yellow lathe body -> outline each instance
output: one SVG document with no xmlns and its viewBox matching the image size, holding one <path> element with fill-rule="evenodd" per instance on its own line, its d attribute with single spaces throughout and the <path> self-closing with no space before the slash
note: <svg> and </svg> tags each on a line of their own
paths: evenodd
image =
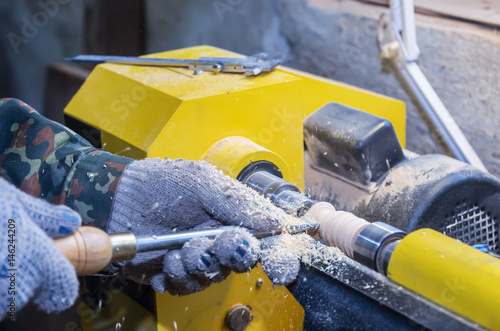
<svg viewBox="0 0 500 331">
<path fill-rule="evenodd" d="M 401 145 L 405 145 L 405 106 L 403 102 L 338 82 L 311 75 L 281 66 L 270 73 L 252 77 L 235 74 L 216 74 L 209 72 L 195 76 L 191 70 L 179 68 L 162 68 L 113 64 L 103 64 L 97 66 L 65 109 L 65 114 L 100 131 L 103 148 L 113 153 L 133 158 L 156 157 L 181 158 L 195 160 L 208 158 L 233 177 L 251 161 L 267 160 L 279 165 L 284 179 L 304 189 L 303 119 L 326 103 L 333 101 L 366 111 L 389 120 L 394 126 Z M 157 330 L 218 330 L 227 328 L 224 323 L 226 311 L 235 304 L 249 305 L 254 318 L 246 330 L 302 329 L 304 310 L 283 286 L 273 289 L 270 281 L 259 266 L 247 274 L 232 274 L 228 279 L 197 294 L 181 297 L 156 293 L 156 322 L 152 322 L 151 317 L 143 318 L 145 324 L 157 323 Z M 186 58 L 240 56 L 208 45 L 149 55 L 151 57 Z M 139 305 L 115 290 L 116 302 L 112 302 L 99 316 L 118 319 L 119 314 L 127 316 L 122 307 Z M 232 140 L 236 144 L 230 157 L 212 153 L 223 140 L 232 137 L 240 137 Z M 87 330 L 97 329 L 97 319 L 81 316 Z M 145 309 L 131 308 L 137 315 Z M 238 148 L 239 143 L 248 148 Z M 82 305 L 82 311 L 89 310 Z"/>
<path fill-rule="evenodd" d="M 376 115 L 391 122 L 401 146 L 405 146 L 405 108 L 402 102 L 337 82 L 279 66 L 272 72 L 252 77 L 235 74 L 216 74 L 211 72 L 195 75 L 190 69 L 103 64 L 96 67 L 64 111 L 66 116 L 87 126 L 83 133 L 89 140 L 98 139 L 103 148 L 113 153 L 134 158 L 159 157 L 180 158 L 210 162 L 235 179 L 248 165 L 258 161 L 267 161 L 278 167 L 284 179 L 304 190 L 305 158 L 309 167 L 315 167 L 304 153 L 304 119 L 329 102 L 334 102 Z M 304 309 L 285 287 L 274 288 L 260 266 L 249 273 L 232 274 L 224 281 L 196 294 L 180 297 L 155 293 L 155 308 L 149 309 L 122 292 L 131 284 L 126 282 L 106 292 L 107 304 L 97 313 L 82 302 L 80 306 L 81 323 L 86 330 L 97 330 L 127 323 L 127 327 L 163 330 L 228 330 L 226 315 L 232 308 L 247 306 L 254 319 L 244 330 L 303 329 Z M 423 309 L 450 310 L 471 321 L 463 324 L 499 330 L 500 320 L 495 312 L 500 303 L 497 282 L 500 278 L 500 265 L 497 259 L 430 229 L 420 229 L 404 237 L 391 254 L 386 271 L 389 278 L 431 300 Z M 211 46 L 200 46 L 151 55 L 147 57 L 186 58 L 240 56 Z M 386 286 L 396 286 L 388 280 L 367 272 L 353 261 L 343 260 L 372 280 L 377 279 Z M 428 174 L 423 157 L 412 171 Z M 354 183 L 344 180 L 336 183 L 342 189 Z M 448 312 L 452 322 L 458 315 Z M 374 193 L 365 187 L 363 195 Z M 387 180 L 385 186 L 392 186 L 392 180 Z M 415 296 L 413 292 L 406 290 L 406 295 Z M 390 174 L 389 159 L 385 159 Z M 420 304 L 417 296 L 415 303 Z"/>
<path fill-rule="evenodd" d="M 133 158 L 158 157 L 180 158 L 210 162 L 235 179 L 250 163 L 266 160 L 279 168 L 283 179 L 304 190 L 305 158 L 314 169 L 304 151 L 304 119 L 326 104 L 332 102 L 362 110 L 390 121 L 401 146 L 405 146 L 405 105 L 399 101 L 337 82 L 279 66 L 272 72 L 252 77 L 236 74 L 216 74 L 210 71 L 197 76 L 190 69 L 103 64 L 96 67 L 64 111 L 66 116 L 86 126 L 82 133 L 90 140 L 97 138 L 104 148 L 113 153 Z M 127 322 L 128 327 L 163 330 L 227 330 L 226 313 L 238 305 L 249 308 L 254 320 L 244 330 L 303 329 L 304 309 L 285 287 L 274 288 L 259 265 L 249 273 L 231 275 L 224 281 L 196 294 L 180 297 L 155 293 L 155 309 L 147 309 L 122 291 L 131 284 L 125 283 L 107 292 L 108 304 L 97 313 L 83 303 L 79 304 L 81 321 L 86 330 L 97 330 Z M 391 254 L 386 271 L 389 278 L 433 301 L 423 308 L 451 310 L 483 327 L 499 329 L 500 321 L 495 311 L 500 303 L 497 282 L 500 278 L 500 267 L 497 259 L 430 229 L 421 229 L 413 232 L 402 239 Z M 229 57 L 239 55 L 209 46 L 199 46 L 147 56 L 170 58 Z M 387 278 L 368 273 L 355 261 L 343 260 L 370 279 L 385 282 L 384 286 L 395 287 Z M 423 158 L 410 170 L 428 175 Z M 342 189 L 353 184 L 349 179 L 334 183 Z M 316 134 L 310 118 L 308 135 Z M 374 193 L 365 187 L 362 196 Z M 387 180 L 384 185 L 378 187 L 391 186 L 393 180 Z M 324 107 L 324 112 L 334 111 L 333 107 Z M 405 169 L 408 159 L 398 168 Z M 408 296 L 415 296 L 413 292 L 406 290 Z M 390 174 L 389 159 L 385 159 Z M 391 175 L 397 176 L 397 169 Z"/>
<path fill-rule="evenodd" d="M 395 249 L 388 266 L 388 277 L 402 285 L 417 292 L 434 301 L 490 329 L 496 330 L 500 329 L 500 315 L 498 311 L 500 304 L 500 263 L 498 259 L 430 229 L 420 229 L 406 236 Z"/>
</svg>

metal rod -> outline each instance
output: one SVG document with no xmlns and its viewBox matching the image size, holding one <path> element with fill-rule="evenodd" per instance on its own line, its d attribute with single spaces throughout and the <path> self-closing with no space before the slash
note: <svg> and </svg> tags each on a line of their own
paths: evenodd
<svg viewBox="0 0 500 331">
<path fill-rule="evenodd" d="M 419 67 L 415 62 L 408 62 L 401 64 L 396 64 L 396 67 L 405 83 L 408 88 L 427 115 L 435 127 L 445 143 L 455 158 L 468 163 L 479 169 L 487 172 L 486 168 L 453 118 L 450 114 L 433 88 Z"/>
<path fill-rule="evenodd" d="M 66 61 L 70 61 L 80 63 L 91 63 L 98 64 L 107 62 L 120 64 L 137 65 L 163 66 L 174 67 L 187 67 L 191 63 L 206 63 L 206 60 L 194 59 L 183 59 L 161 58 L 148 58 L 125 56 L 114 56 L 92 55 L 79 55 L 72 58 L 65 58 Z"/>
<path fill-rule="evenodd" d="M 402 32 L 401 30 L 403 45 L 404 43 L 404 49 L 407 61 L 413 61 L 417 59 L 420 53 L 416 37 L 416 31 L 414 9 L 414 5 L 413 0 L 399 0 L 399 6 L 401 11 L 402 17 Z"/>
<path fill-rule="evenodd" d="M 262 72 L 269 72 L 282 62 L 282 58 L 280 55 L 268 58 L 266 53 L 260 53 L 244 58 L 216 57 L 201 57 L 197 59 L 154 58 L 135 57 L 125 56 L 84 55 L 79 55 L 72 58 L 65 58 L 65 61 L 70 61 L 80 63 L 91 63 L 96 64 L 107 63 L 146 66 L 179 67 L 183 67 L 195 70 L 205 70 L 212 71 L 216 73 L 223 72 L 244 74 L 248 76 L 257 75 Z"/>
<path fill-rule="evenodd" d="M 400 82 L 414 98 L 416 102 L 420 105 L 434 126 L 452 155 L 459 160 L 470 164 L 481 170 L 488 171 L 465 136 L 444 105 L 416 62 L 419 52 L 416 40 L 413 0 L 390 0 L 391 15 L 387 21 L 387 13 L 383 13 L 379 22 L 378 42 L 381 48 L 382 55 L 386 54 L 384 50 L 385 46 L 397 42 L 399 49 L 399 54 L 395 56 L 389 53 L 384 57 L 392 61 L 397 72 Z"/>
<path fill-rule="evenodd" d="M 229 229 L 236 228 L 229 226 L 215 229 L 207 230 L 186 232 L 155 236 L 141 236 L 137 237 L 137 252 L 142 252 L 169 249 L 176 249 L 181 248 L 184 244 L 192 239 L 201 237 L 214 238 Z M 305 223 L 298 225 L 294 225 L 284 230 L 279 229 L 270 231 L 249 230 L 250 233 L 258 239 L 280 234 L 285 233 L 295 234 L 302 233 L 310 233 L 316 231 L 319 226 L 319 223 Z"/>
</svg>

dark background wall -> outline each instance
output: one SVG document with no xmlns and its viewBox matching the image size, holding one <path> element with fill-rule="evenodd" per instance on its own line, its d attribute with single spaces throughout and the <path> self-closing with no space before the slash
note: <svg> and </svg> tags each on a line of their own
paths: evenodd
<svg viewBox="0 0 500 331">
<path fill-rule="evenodd" d="M 421 115 L 393 76 L 383 72 L 376 43 L 377 19 L 383 7 L 366 5 L 354 0 L 212 0 L 146 0 L 144 4 L 143 41 L 143 52 L 149 53 L 202 44 L 209 44 L 247 55 L 263 51 L 273 54 L 284 54 L 287 65 L 397 98 L 406 102 L 408 111 L 408 149 L 422 154 L 444 152 L 433 137 L 433 130 L 428 128 Z M 500 41 L 498 32 L 481 26 L 439 18 L 433 18 L 417 15 L 418 41 L 422 53 L 419 61 L 424 72 L 461 128 L 491 172 L 500 176 L 500 150 L 497 146 L 498 139 L 497 130 L 500 125 Z M 88 10 L 89 3 L 96 6 L 96 0 L 44 0 L 60 4 L 58 10 L 37 28 L 38 31 L 21 43 L 17 53 L 8 37 L 11 32 L 21 36 L 26 20 L 35 23 L 37 12 L 47 12 L 37 1 L 17 0 L 0 3 L 0 95 L 19 97 L 43 112 L 47 64 L 59 61 L 64 57 L 78 54 L 88 49 L 100 52 L 110 51 L 92 47 L 99 37 L 117 35 L 123 49 L 134 31 L 124 31 L 123 23 L 138 13 L 138 8 L 111 1 L 107 8 L 109 24 L 100 25 L 95 13 Z M 120 49 L 118 45 L 112 52 L 116 54 Z"/>
<path fill-rule="evenodd" d="M 19 0 L 0 1 L 0 96 L 5 97 L 9 96 L 18 98 L 43 111 L 43 98 L 45 86 L 45 75 L 47 65 L 53 62 L 60 61 L 63 57 L 79 53 L 82 49 L 83 13 L 83 0 L 64 0 L 42 1 L 46 6 L 40 5 L 39 1 Z"/>
</svg>

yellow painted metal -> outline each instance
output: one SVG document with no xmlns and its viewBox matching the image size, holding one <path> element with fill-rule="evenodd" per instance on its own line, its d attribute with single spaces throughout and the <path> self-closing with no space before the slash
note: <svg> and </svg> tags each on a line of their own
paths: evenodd
<svg viewBox="0 0 500 331">
<path fill-rule="evenodd" d="M 290 180 L 291 176 L 286 163 L 280 156 L 273 152 L 258 145 L 246 138 L 240 137 L 228 137 L 218 142 L 211 147 L 203 157 L 204 160 L 220 169 L 227 175 L 233 178 L 236 178 L 244 168 L 253 162 L 264 160 L 272 163 L 280 169 L 282 175 L 285 180 Z"/>
<path fill-rule="evenodd" d="M 242 274 L 232 274 L 228 279 L 221 283 L 212 285 L 209 289 L 189 296 L 172 298 L 169 294 L 162 295 L 157 293 L 158 331 L 165 331 L 184 330 L 188 331 L 209 330 L 230 330 L 224 325 L 225 314 L 228 309 L 236 304 L 250 305 L 253 320 L 244 331 L 263 330 L 303 330 L 304 311 L 289 292 L 283 287 L 273 288 L 271 282 L 259 265 L 250 272 Z M 262 285 L 258 285 L 260 278 Z"/>
<path fill-rule="evenodd" d="M 449 237 L 430 229 L 420 229 L 406 236 L 395 249 L 388 266 L 388 277 L 402 285 L 490 329 L 500 330 L 500 315 L 498 311 L 500 304 L 500 287 L 498 281 L 500 277 L 500 260 Z"/>
<path fill-rule="evenodd" d="M 157 330 L 157 317 L 153 315 L 137 302 L 125 294 L 119 289 L 107 289 L 100 292 L 101 298 L 95 298 L 93 304 L 97 304 L 101 307 L 96 310 L 88 306 L 82 301 L 78 302 L 79 307 L 76 314 L 81 317 L 79 326 L 75 321 L 70 321 L 61 329 L 66 330 L 80 330 L 91 331 L 114 330 L 144 330 L 153 331 Z M 101 300 L 100 305 L 95 301 Z M 118 288 L 122 287 L 119 284 Z"/>
<path fill-rule="evenodd" d="M 216 74 L 209 72 L 195 77 L 189 69 L 147 67 L 112 64 L 103 64 L 96 67 L 80 90 L 73 98 L 65 110 L 67 114 L 101 130 L 106 150 L 130 157 L 162 157 L 198 159 L 215 143 L 230 136 L 239 136 L 247 138 L 261 146 L 278 154 L 287 162 L 293 183 L 303 189 L 303 145 L 302 122 L 305 117 L 326 103 L 334 101 L 386 118 L 392 122 L 403 147 L 405 143 L 405 107 L 403 102 L 337 82 L 286 68 L 280 67 L 272 72 L 254 77 L 231 74 Z M 149 55 L 149 57 L 196 58 L 202 56 L 238 56 L 207 45 Z"/>
<path fill-rule="evenodd" d="M 261 157 L 276 164 L 283 172 L 284 178 L 303 189 L 303 119 L 327 102 L 338 102 L 385 118 L 392 122 L 403 148 L 405 144 L 405 106 L 403 102 L 337 82 L 283 67 L 256 77 L 248 77 L 236 74 L 215 74 L 211 72 L 195 76 L 189 69 L 102 64 L 97 66 L 65 109 L 65 113 L 101 131 L 103 148 L 113 153 L 134 158 L 165 157 L 201 160 L 214 145 L 229 137 L 241 137 L 259 146 L 254 152 L 239 155 L 236 162 L 227 159 L 230 165 L 217 164 L 233 177 L 245 161 Z M 250 324 L 252 328 L 272 330 L 295 327 L 302 329 L 303 310 L 285 288 L 271 289 L 270 285 L 258 291 L 252 285 L 258 275 L 268 283 L 267 277 L 257 268 L 248 275 L 231 275 L 228 280 L 212 286 L 198 294 L 180 298 L 157 294 L 158 328 L 162 330 L 187 329 L 218 329 L 228 307 L 237 303 L 250 304 L 253 309 L 263 302 L 263 308 L 257 311 L 264 317 L 260 323 L 257 319 Z M 149 55 L 147 57 L 193 58 L 204 56 L 241 56 L 210 46 L 199 46 Z"/>
</svg>

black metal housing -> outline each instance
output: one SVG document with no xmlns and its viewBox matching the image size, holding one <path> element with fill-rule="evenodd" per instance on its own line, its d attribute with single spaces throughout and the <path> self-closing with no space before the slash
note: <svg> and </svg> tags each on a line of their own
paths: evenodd
<svg viewBox="0 0 500 331">
<path fill-rule="evenodd" d="M 304 122 L 304 137 L 307 149 L 315 165 L 347 179 L 363 185 L 378 181 L 386 174 L 387 170 L 404 160 L 404 155 L 392 125 L 388 120 L 372 115 L 338 103 L 328 103 L 306 118 Z"/>
<path fill-rule="evenodd" d="M 348 107 L 332 103 L 324 106 L 308 117 L 304 122 L 304 137 L 308 151 L 305 174 L 306 186 L 312 197 L 331 202 L 336 208 L 351 212 L 372 222 L 383 222 L 407 232 L 426 227 L 434 229 L 469 244 L 486 243 L 495 252 L 500 253 L 498 222 L 500 215 L 500 181 L 493 176 L 465 163 L 443 155 L 431 155 L 404 157 L 395 132 L 390 122 L 373 115 Z M 370 181 L 362 175 L 369 172 L 372 174 Z"/>
</svg>

